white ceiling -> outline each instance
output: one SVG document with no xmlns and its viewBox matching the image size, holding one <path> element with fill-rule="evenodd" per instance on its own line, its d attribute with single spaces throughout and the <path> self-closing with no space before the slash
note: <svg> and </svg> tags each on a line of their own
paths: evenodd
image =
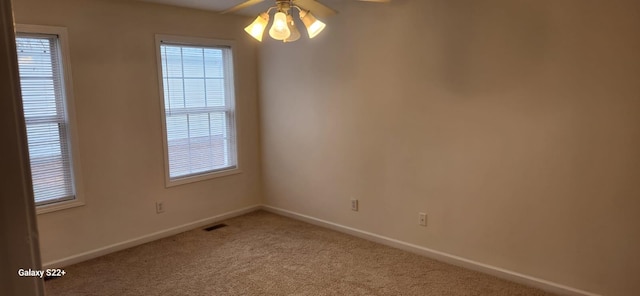
<svg viewBox="0 0 640 296">
<path fill-rule="evenodd" d="M 241 3 L 245 0 L 137 0 L 140 1 L 169 5 L 192 8 L 213 11 L 223 11 Z M 255 5 L 251 7 L 235 12 L 237 14 L 249 16 L 254 16 L 274 5 L 275 1 L 273 0 L 266 0 L 261 3 Z M 331 7 L 334 7 L 339 4 L 340 0 L 319 0 L 319 2 Z"/>
<path fill-rule="evenodd" d="M 214 11 L 222 11 L 229 8 L 241 3 L 245 0 L 138 0 L 141 1 L 176 6 L 192 8 Z M 261 3 L 256 6 L 261 6 L 266 3 Z M 238 13 L 240 14 L 244 14 L 244 10 Z M 263 1 L 266 2 L 271 2 L 269 1 Z"/>
</svg>

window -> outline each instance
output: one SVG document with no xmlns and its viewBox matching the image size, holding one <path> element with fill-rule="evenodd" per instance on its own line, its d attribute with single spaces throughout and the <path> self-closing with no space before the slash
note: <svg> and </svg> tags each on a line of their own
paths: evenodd
<svg viewBox="0 0 640 296">
<path fill-rule="evenodd" d="M 166 36 L 157 36 L 160 79 L 162 98 L 162 116 L 165 150 L 165 175 L 167 187 L 239 172 L 238 167 L 235 119 L 235 106 L 232 49 L 230 42 L 204 39 L 196 39 Z"/>
<path fill-rule="evenodd" d="M 72 121 L 73 109 L 69 84 L 70 74 L 64 53 L 66 46 L 63 40 L 66 36 L 66 28 L 37 26 L 16 25 L 16 43 L 23 107 L 26 126 L 29 155 L 35 201 L 39 213 L 82 204 L 78 194 L 78 181 L 75 174 L 78 166 L 74 166 L 74 147 L 72 143 Z"/>
</svg>

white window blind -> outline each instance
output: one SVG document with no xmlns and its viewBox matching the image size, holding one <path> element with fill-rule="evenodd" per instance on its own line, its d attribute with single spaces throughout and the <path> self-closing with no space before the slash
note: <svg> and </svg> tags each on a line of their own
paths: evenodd
<svg viewBox="0 0 640 296">
<path fill-rule="evenodd" d="M 231 47 L 209 47 L 175 44 L 161 42 L 160 49 L 162 76 L 165 132 L 169 179 L 174 180 L 237 168 L 237 158 L 232 59 Z"/>
<path fill-rule="evenodd" d="M 75 198 L 69 142 L 69 136 L 68 123 L 65 110 L 65 97 L 64 86 L 58 39 L 56 35 L 18 33 L 16 40 L 23 105 L 26 124 L 30 162 L 35 200 L 36 205 L 48 204 L 60 201 L 71 200 Z"/>
</svg>

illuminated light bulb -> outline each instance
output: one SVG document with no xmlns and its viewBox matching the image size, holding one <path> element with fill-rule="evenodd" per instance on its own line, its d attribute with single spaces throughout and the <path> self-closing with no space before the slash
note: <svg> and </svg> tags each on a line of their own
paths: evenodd
<svg viewBox="0 0 640 296">
<path fill-rule="evenodd" d="M 303 23 L 307 29 L 309 36 L 309 38 L 313 38 L 319 34 L 326 26 L 327 25 L 318 20 L 308 11 L 301 11 L 300 13 L 300 17 Z"/>
<path fill-rule="evenodd" d="M 277 12 L 274 16 L 274 20 L 271 28 L 269 34 L 273 39 L 280 40 L 284 40 L 291 36 L 291 32 L 287 24 L 287 18 L 285 13 L 281 12 Z"/>
<path fill-rule="evenodd" d="M 257 40 L 261 42 L 262 40 L 264 30 L 265 30 L 268 23 L 269 15 L 266 13 L 262 13 L 248 26 L 244 29 L 247 33 Z"/>
<path fill-rule="evenodd" d="M 287 24 L 291 34 L 288 38 L 284 39 L 283 42 L 293 42 L 297 40 L 301 37 L 301 35 L 295 24 L 293 19 L 291 15 L 287 15 Z"/>
</svg>

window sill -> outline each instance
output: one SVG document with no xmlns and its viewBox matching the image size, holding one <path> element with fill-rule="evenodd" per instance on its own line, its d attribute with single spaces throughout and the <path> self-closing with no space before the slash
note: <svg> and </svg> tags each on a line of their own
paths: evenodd
<svg viewBox="0 0 640 296">
<path fill-rule="evenodd" d="M 46 205 L 36 206 L 36 214 L 38 215 L 67 209 L 76 207 L 83 206 L 85 205 L 84 201 L 83 201 L 77 199 L 73 200 L 65 201 Z"/>
<path fill-rule="evenodd" d="M 165 187 L 168 188 L 181 185 L 197 182 L 218 178 L 243 173 L 239 168 L 230 169 L 221 171 L 217 171 L 194 176 L 189 176 L 181 178 L 172 179 L 166 178 L 165 183 Z"/>
</svg>

